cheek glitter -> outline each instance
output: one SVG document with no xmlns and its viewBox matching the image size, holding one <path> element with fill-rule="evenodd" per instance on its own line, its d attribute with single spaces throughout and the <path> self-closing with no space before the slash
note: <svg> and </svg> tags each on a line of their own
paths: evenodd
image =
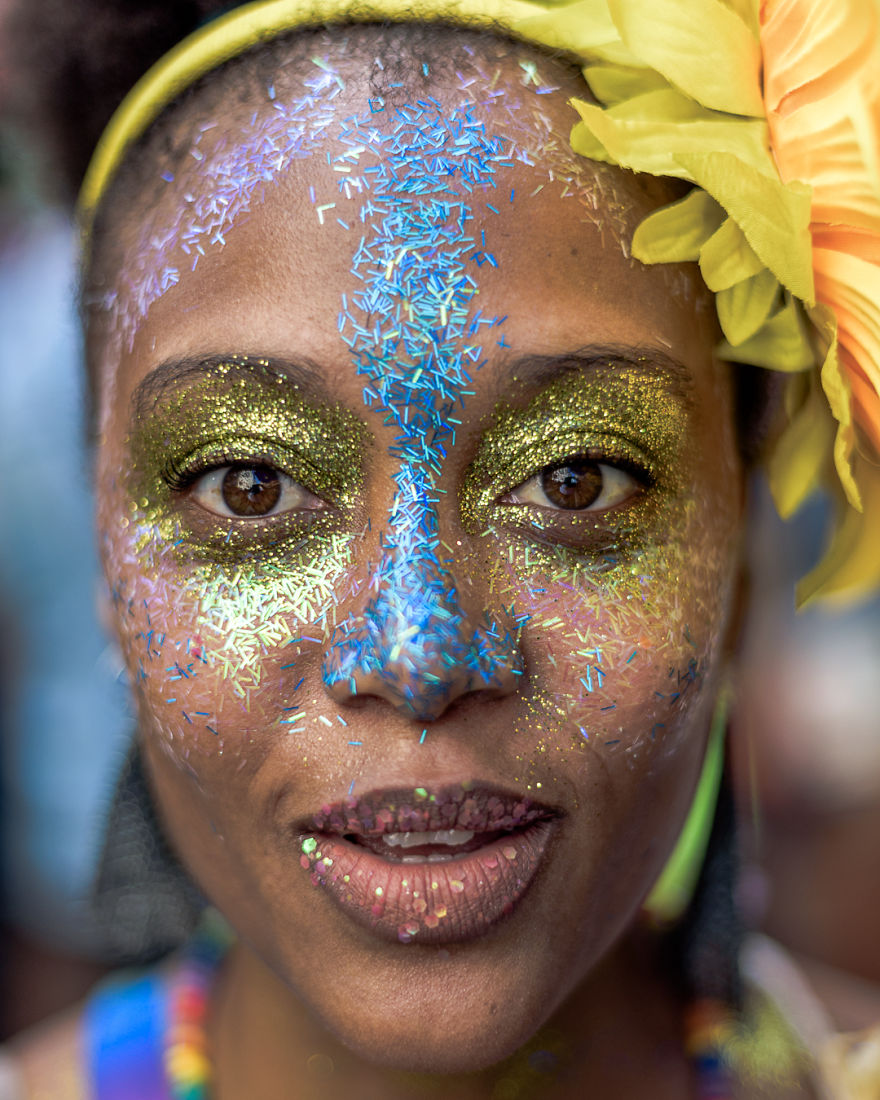
<svg viewBox="0 0 880 1100">
<path fill-rule="evenodd" d="M 114 556 L 144 578 L 155 577 L 150 603 L 177 617 L 187 614 L 198 624 L 199 640 L 186 643 L 186 657 L 196 656 L 181 666 L 177 655 L 168 667 L 169 683 L 194 677 L 208 662 L 233 694 L 249 702 L 251 691 L 261 684 L 268 654 L 321 637 L 310 628 L 324 617 L 331 628 L 339 586 L 351 562 L 353 540 L 351 513 L 360 491 L 364 427 L 350 412 L 305 401 L 295 385 L 265 361 L 234 359 L 198 364 L 156 392 L 141 393 L 136 404 L 130 447 L 134 464 L 131 480 L 132 511 L 125 521 L 125 551 Z M 197 478 L 203 469 L 236 460 L 271 462 L 327 500 L 324 511 L 289 514 L 261 521 L 220 519 L 189 500 L 184 488 L 172 487 L 182 477 Z M 136 677 L 143 679 L 163 659 L 164 635 L 150 629 L 134 638 L 135 646 L 144 646 Z M 169 573 L 182 577 L 176 592 L 166 592 L 162 579 Z M 288 711 L 278 721 L 285 727 L 295 726 Z M 282 671 L 291 661 L 278 661 Z"/>
<path fill-rule="evenodd" d="M 662 517 L 672 535 L 665 541 L 658 538 L 634 553 L 630 543 L 619 562 L 606 558 L 599 567 L 571 566 L 572 552 L 559 556 L 556 568 L 547 569 L 545 555 L 538 568 L 524 569 L 525 550 L 520 545 L 496 585 L 529 616 L 526 632 L 531 680 L 536 688 L 529 702 L 529 713 L 521 713 L 515 732 L 540 731 L 540 743 L 548 743 L 577 769 L 574 757 L 599 753 L 606 762 L 618 756 L 628 768 L 673 758 L 693 732 L 696 717 L 705 706 L 703 683 L 718 667 L 726 605 L 730 599 L 729 583 L 718 583 L 718 577 L 730 577 L 731 543 L 724 545 L 706 537 L 706 509 L 689 497 Z M 534 790 L 533 778 L 546 778 L 546 761 L 540 760 L 543 749 L 521 759 L 528 791 Z"/>
<path fill-rule="evenodd" d="M 690 398 L 663 373 L 653 369 L 648 354 L 643 363 L 598 362 L 586 370 L 563 375 L 525 405 L 499 403 L 462 488 L 462 516 L 472 534 L 500 544 L 491 587 L 505 605 L 515 606 L 525 627 L 532 691 L 527 712 L 518 718 L 517 733 L 541 730 L 541 740 L 579 752 L 622 753 L 631 766 L 644 753 L 669 755 L 690 728 L 689 715 L 708 668 L 714 665 L 719 639 L 703 632 L 703 623 L 720 621 L 727 592 L 712 591 L 712 578 L 727 574 L 730 544 L 709 554 L 704 524 L 716 505 L 697 488 L 703 475 Z M 504 503 L 504 491 L 541 469 L 582 451 L 601 461 L 633 463 L 647 480 L 631 500 L 608 512 L 558 513 Z M 526 776 L 544 773 L 539 750 L 533 762 L 523 758 Z"/>
</svg>

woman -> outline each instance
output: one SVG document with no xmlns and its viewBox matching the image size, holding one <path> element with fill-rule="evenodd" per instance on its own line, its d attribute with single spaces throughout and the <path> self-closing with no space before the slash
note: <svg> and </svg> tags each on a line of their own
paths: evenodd
<svg viewBox="0 0 880 1100">
<path fill-rule="evenodd" d="M 868 523 L 876 522 L 877 364 L 861 301 L 833 310 L 853 253 L 872 279 L 880 209 L 874 177 L 843 199 L 802 168 L 841 75 L 804 43 L 800 64 L 833 73 L 792 112 L 780 51 L 804 5 L 778 5 L 762 12 L 763 74 L 753 5 L 593 3 L 565 8 L 520 4 L 412 11 L 391 4 L 321 11 L 328 28 L 289 0 L 272 0 L 220 15 L 154 69 L 105 134 L 82 190 L 86 340 L 96 408 L 99 527 L 113 614 L 139 706 L 140 752 L 165 832 L 191 876 L 238 936 L 228 952 L 207 932 L 177 965 L 95 998 L 69 1030 L 28 1048 L 18 1062 L 35 1094 L 59 1064 L 67 1079 L 52 1095 L 204 1095 L 273 1096 L 820 1096 L 826 1086 L 766 998 L 741 987 L 726 794 L 715 809 L 727 680 L 742 598 L 740 551 L 745 479 L 775 387 L 740 364 L 788 369 L 790 425 L 774 451 L 774 480 L 786 508 L 836 465 L 844 484 L 842 539 L 806 592 L 876 584 Z M 851 4 L 852 67 L 877 45 L 874 7 Z M 684 910 L 714 811 L 716 826 L 699 888 Z M 838 433 L 817 382 L 822 360 Z M 858 215 L 837 229 L 849 198 Z"/>
</svg>

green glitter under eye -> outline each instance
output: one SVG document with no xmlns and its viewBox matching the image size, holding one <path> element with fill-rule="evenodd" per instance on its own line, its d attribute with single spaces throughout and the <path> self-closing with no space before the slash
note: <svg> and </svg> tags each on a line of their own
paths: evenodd
<svg viewBox="0 0 880 1100">
<path fill-rule="evenodd" d="M 606 370 L 567 373 L 546 388 L 523 409 L 499 402 L 463 485 L 461 507 L 466 528 L 472 533 L 488 528 L 510 530 L 550 548 L 554 544 L 574 549 L 620 552 L 638 548 L 648 540 L 663 503 L 680 492 L 686 477 L 681 465 L 685 455 L 689 425 L 687 403 L 671 394 L 664 381 L 639 369 L 609 365 Z M 633 503 L 601 513 L 551 512 L 528 506 L 501 503 L 501 498 L 523 481 L 579 452 L 596 461 L 619 465 L 635 474 L 645 487 Z"/>
<path fill-rule="evenodd" d="M 181 384 L 173 384 L 137 413 L 130 439 L 133 467 L 131 477 L 132 508 L 147 537 L 164 541 L 182 556 L 220 563 L 239 561 L 257 552 L 261 558 L 289 555 L 320 535 L 341 531 L 343 516 L 351 513 L 362 479 L 362 452 L 366 429 L 354 415 L 338 407 L 308 402 L 295 384 L 273 372 L 266 362 L 235 359 L 189 374 Z M 276 467 L 328 505 L 324 511 L 292 511 L 258 521 L 216 516 L 188 497 L 185 490 L 202 473 L 217 466 L 250 462 Z"/>
</svg>

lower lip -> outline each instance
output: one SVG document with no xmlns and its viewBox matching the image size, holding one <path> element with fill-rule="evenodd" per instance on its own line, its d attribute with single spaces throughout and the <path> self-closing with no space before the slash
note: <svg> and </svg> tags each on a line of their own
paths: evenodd
<svg viewBox="0 0 880 1100">
<path fill-rule="evenodd" d="M 318 846 L 313 853 L 301 856 L 301 866 L 310 871 L 313 884 L 325 888 L 335 903 L 358 925 L 386 940 L 407 943 L 437 944 L 460 942 L 478 938 L 511 913 L 535 879 L 553 830 L 553 821 L 541 821 L 492 841 L 483 847 L 442 862 L 401 862 L 384 859 L 367 848 L 328 834 L 311 834 Z"/>
</svg>

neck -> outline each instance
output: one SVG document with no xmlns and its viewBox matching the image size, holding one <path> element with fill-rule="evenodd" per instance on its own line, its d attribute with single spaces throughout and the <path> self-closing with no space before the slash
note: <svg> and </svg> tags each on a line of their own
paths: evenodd
<svg viewBox="0 0 880 1100">
<path fill-rule="evenodd" d="M 323 1100 L 329 1095 L 367 1100 L 421 1100 L 449 1094 L 461 1100 L 481 1100 L 501 1096 L 514 1100 L 560 1100 L 587 1095 L 615 1095 L 656 1100 L 690 1095 L 689 1068 L 682 1052 L 682 1006 L 660 976 L 655 942 L 633 937 L 612 953 L 523 1048 L 503 1062 L 475 1074 L 438 1076 L 404 1073 L 359 1057 L 344 1046 L 246 945 L 237 944 L 228 955 L 215 995 L 209 1031 L 215 1064 L 214 1100 L 257 1094 L 265 1100 Z"/>
</svg>

